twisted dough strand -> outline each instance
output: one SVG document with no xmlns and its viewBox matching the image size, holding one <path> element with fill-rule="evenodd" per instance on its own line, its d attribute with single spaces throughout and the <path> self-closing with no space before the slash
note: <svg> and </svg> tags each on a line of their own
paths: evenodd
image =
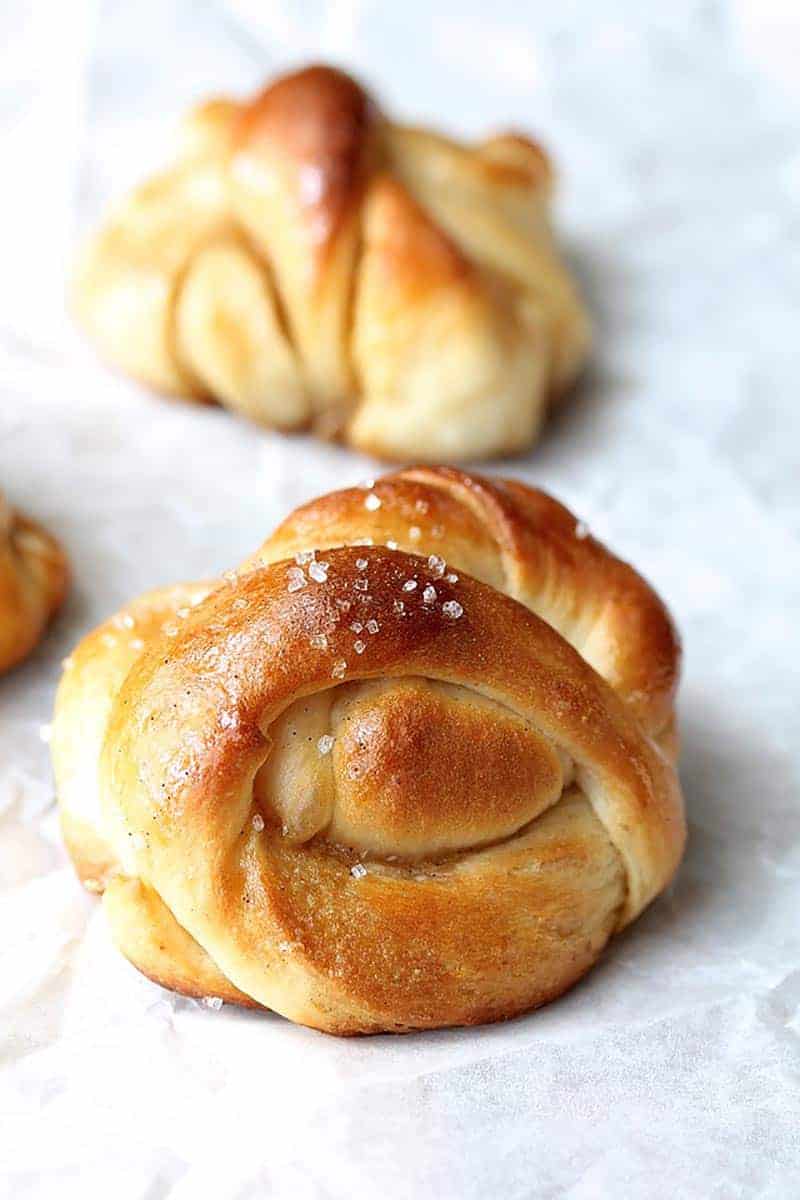
<svg viewBox="0 0 800 1200">
<path fill-rule="evenodd" d="M 378 543 L 390 542 L 411 554 L 424 549 L 520 601 L 558 630 L 628 703 L 651 735 L 672 737 L 674 695 L 680 668 L 680 645 L 672 620 L 658 596 L 630 566 L 608 552 L 566 508 L 544 492 L 510 480 L 491 480 L 451 468 L 410 468 L 379 480 L 373 490 L 381 505 L 366 510 L 364 490 L 355 488 L 330 493 L 296 509 L 246 565 L 280 560 L 312 546 L 324 549 L 350 542 L 355 528 Z"/>
</svg>

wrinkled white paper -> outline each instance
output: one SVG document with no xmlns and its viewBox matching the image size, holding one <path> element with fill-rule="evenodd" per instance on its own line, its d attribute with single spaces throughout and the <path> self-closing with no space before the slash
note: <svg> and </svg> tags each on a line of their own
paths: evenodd
<svg viewBox="0 0 800 1200">
<path fill-rule="evenodd" d="M 14 0 L 0 10 L 4 168 L 0 207 L 0 482 L 14 501 L 48 523 L 70 549 L 76 580 L 66 612 L 31 662 L 0 682 L 0 1187 L 3 1197 L 138 1200 L 248 1200 L 252 1197 L 482 1199 L 795 1197 L 800 1189 L 800 814 L 798 668 L 800 657 L 800 425 L 798 399 L 799 23 L 795 4 L 706 1 L 641 6 L 633 0 L 578 0 L 556 5 L 344 2 L 61 4 Z M 595 314 L 599 341 L 592 375 L 534 453 L 502 468 L 556 492 L 618 551 L 637 563 L 669 601 L 685 637 L 686 663 L 681 703 L 684 781 L 691 825 L 688 855 L 676 884 L 607 954 L 593 974 L 557 1005 L 504 1026 L 397 1038 L 334 1040 L 270 1016 L 211 1010 L 168 994 L 138 975 L 110 948 L 98 904 L 79 890 L 59 843 L 45 740 L 61 658 L 84 632 L 144 587 L 219 572 L 250 551 L 289 508 L 310 495 L 375 473 L 375 464 L 335 447 L 269 435 L 223 414 L 160 401 L 101 368 L 62 315 L 63 274 L 76 238 L 109 199 L 165 155 L 180 110 L 209 89 L 247 90 L 273 69 L 312 55 L 345 62 L 365 74 L 398 112 L 472 134 L 494 124 L 537 130 L 556 153 L 563 177 L 560 220 Z"/>
</svg>

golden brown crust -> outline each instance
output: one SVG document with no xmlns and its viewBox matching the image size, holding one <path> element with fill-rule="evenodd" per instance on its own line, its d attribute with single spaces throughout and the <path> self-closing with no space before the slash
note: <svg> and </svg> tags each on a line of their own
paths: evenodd
<svg viewBox="0 0 800 1200">
<path fill-rule="evenodd" d="M 386 172 L 377 177 L 372 185 L 364 232 L 365 242 L 374 253 L 382 273 L 376 282 L 378 291 L 397 297 L 397 310 L 386 315 L 386 325 L 393 318 L 402 317 L 402 307 L 422 302 L 432 290 L 451 287 L 476 278 L 476 272 L 454 241 L 432 222 L 406 189 Z"/>
<path fill-rule="evenodd" d="M 118 866 L 117 856 L 104 829 L 97 772 L 100 754 L 113 701 L 130 668 L 154 638 L 173 629 L 212 588 L 208 583 L 177 585 L 144 594 L 85 637 L 66 660 L 56 699 L 57 718 L 52 729 L 51 749 L 59 792 L 59 813 L 63 838 L 79 877 L 89 890 L 101 892 Z"/>
<path fill-rule="evenodd" d="M 624 698 L 652 736 L 659 736 L 672 721 L 681 655 L 678 634 L 663 602 L 635 570 L 594 539 L 583 522 L 548 494 L 513 480 L 492 480 L 451 468 L 417 467 L 382 477 L 372 490 L 380 506 L 366 509 L 364 489 L 352 488 L 326 494 L 294 510 L 248 563 L 281 559 L 312 546 L 322 550 L 369 536 L 377 545 L 392 542 L 402 550 L 442 557 L 452 569 L 465 571 L 516 598 L 555 627 Z"/>
<path fill-rule="evenodd" d="M 235 988 L 193 938 L 183 930 L 155 892 L 148 888 L 139 880 L 117 874 L 110 878 L 103 894 L 103 903 L 115 945 L 140 971 L 162 987 L 196 999 L 212 999 L 247 1007 L 260 1007 L 249 997 Z"/>
<path fill-rule="evenodd" d="M 314 66 L 279 79 L 242 107 L 233 132 L 232 147 L 235 172 L 244 157 L 262 161 L 265 171 L 274 172 L 279 161 L 282 171 L 290 170 L 296 181 L 295 202 L 309 230 L 313 270 L 322 268 L 326 249 L 349 216 L 356 211 L 367 176 L 366 147 L 377 115 L 369 98 L 355 81 L 341 71 L 322 66 Z"/>
<path fill-rule="evenodd" d="M 330 721 L 338 730 L 330 764 L 336 779 L 334 810 L 327 826 L 332 840 L 369 852 L 376 850 L 409 858 L 419 855 L 430 857 L 498 841 L 515 833 L 558 800 L 564 785 L 563 767 L 552 745 L 506 708 L 466 690 L 419 679 L 371 683 L 339 689 L 343 694 Z"/>
<path fill-rule="evenodd" d="M 347 438 L 356 446 L 372 454 L 403 458 L 418 456 L 420 446 L 430 446 L 435 455 L 451 458 L 480 457 L 490 444 L 498 454 L 531 443 L 544 409 L 529 403 L 532 386 L 542 384 L 547 370 L 544 327 L 528 319 L 520 294 L 500 276 L 480 271 L 400 183 L 385 174 L 374 179 L 364 203 L 363 246 L 353 309 L 352 347 L 354 368 L 362 386 L 362 398 L 347 425 Z M 434 361 L 436 398 L 432 404 L 431 365 Z"/>
<path fill-rule="evenodd" d="M 487 139 L 480 145 L 480 154 L 486 174 L 494 181 L 503 186 L 513 185 L 526 189 L 546 189 L 552 185 L 554 176 L 553 166 L 549 156 L 543 146 L 526 135 L 516 132 L 506 132 Z"/>
<path fill-rule="evenodd" d="M 362 87 L 339 70 L 315 65 L 275 80 L 249 101 L 216 100 L 200 106 L 186 120 L 177 163 L 137 190 L 113 215 L 86 249 L 75 275 L 76 314 L 109 360 L 161 391 L 218 401 L 263 424 L 280 429 L 312 428 L 388 458 L 408 458 L 411 447 L 423 445 L 431 458 L 470 458 L 514 452 L 531 444 L 541 424 L 549 397 L 563 391 L 579 373 L 588 351 L 588 319 L 556 252 L 547 215 L 553 172 L 542 148 L 520 135 L 502 134 L 473 146 L 387 122 Z"/>
<path fill-rule="evenodd" d="M 675 768 L 647 733 L 669 736 L 676 658 L 667 688 L 660 647 L 645 641 L 657 625 L 636 615 L 659 603 L 641 579 L 598 545 L 575 535 L 572 515 L 542 494 L 452 471 L 414 469 L 365 488 L 334 493 L 293 514 L 240 573 L 150 637 L 101 713 L 89 752 L 100 779 L 104 834 L 115 858 L 108 904 L 115 940 L 140 970 L 178 990 L 249 1001 L 333 1033 L 393 1031 L 500 1019 L 546 1002 L 566 989 L 594 962 L 611 934 L 636 916 L 669 881 L 681 856 L 686 829 Z M 61 804 L 69 725 L 89 694 L 93 660 L 101 680 L 116 649 L 92 636 L 83 684 L 60 692 L 54 746 Z M 615 692 L 565 638 L 532 610 L 551 607 L 613 665 Z M 649 681 L 648 704 L 627 697 L 625 654 L 648 657 L 635 679 Z M 640 642 L 626 648 L 621 596 Z M 423 553 L 386 546 L 403 537 Z"/>
<path fill-rule="evenodd" d="M 345 661 L 343 679 L 425 676 L 486 694 L 527 720 L 573 759 L 581 785 L 626 867 L 627 885 L 619 920 L 630 920 L 670 878 L 682 845 L 680 802 L 673 773 L 643 736 L 625 707 L 558 635 L 515 602 L 463 575 L 457 585 L 443 585 L 437 606 L 408 600 L 407 616 L 393 609 L 411 572 L 425 579 L 426 561 L 372 547 L 330 551 L 328 582 L 309 591 L 289 592 L 286 563 L 251 573 L 195 611 L 168 649 L 159 643 L 133 667 L 113 708 L 101 771 L 121 828 L 144 840 L 133 856 L 140 876 L 158 891 L 180 923 L 207 949 L 229 979 L 259 1002 L 300 1020 L 324 1024 L 329 1007 L 361 1029 L 388 1021 L 387 996 L 400 1005 L 409 983 L 391 987 L 391 969 L 375 982 L 375 955 L 393 944 L 404 961 L 398 936 L 407 919 L 408 897 L 401 899 L 402 919 L 377 899 L 372 909 L 379 935 L 364 937 L 365 907 L 350 874 L 353 853 L 342 862 L 334 847 L 316 837 L 292 847 L 271 823 L 261 832 L 251 825 L 253 778 L 269 752 L 263 733 L 295 697 L 330 689 L 336 664 Z M 425 1022 L 438 1024 L 467 1019 L 455 977 L 446 975 L 427 999 Z M 290 971 L 275 980 L 280 943 L 298 941 L 299 898 L 310 894 L 327 915 L 322 928 L 303 926 Z M 357 612 L 380 625 L 365 654 L 354 653 L 353 633 L 336 605 L 354 599 Z M 352 958 L 370 959 L 365 977 L 330 978 L 331 957 L 352 944 Z M 495 911 L 491 928 L 481 925 L 476 911 L 470 940 L 492 942 L 500 915 Z M 367 555 L 370 601 L 359 600 L 357 558 Z M 448 619 L 444 605 L 453 599 L 464 607 L 459 620 Z M 188 877 L 181 864 L 203 862 L 203 874 Z M 325 631 L 326 650 L 311 649 L 311 639 Z M 436 887 L 453 875 L 438 867 Z M 331 937 L 330 908 L 337 909 L 336 932 Z M 506 1002 L 501 979 L 492 982 Z M 418 880 L 404 880 L 413 893 Z M 314 949 L 328 947 L 319 961 Z"/>
<path fill-rule="evenodd" d="M 27 657 L 40 640 L 47 625 L 62 603 L 68 586 L 69 570 L 66 556 L 57 541 L 37 523 L 14 511 L 0 492 L 0 672 L 6 671 Z"/>
</svg>

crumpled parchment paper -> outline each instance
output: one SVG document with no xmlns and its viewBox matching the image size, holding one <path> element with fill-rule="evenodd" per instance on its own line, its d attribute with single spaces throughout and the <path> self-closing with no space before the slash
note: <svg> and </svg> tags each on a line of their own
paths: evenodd
<svg viewBox="0 0 800 1200">
<path fill-rule="evenodd" d="M 49 524 L 71 550 L 76 582 L 67 609 L 33 660 L 0 683 L 0 1194 L 18 1199 L 110 1196 L 118 1200 L 249 1200 L 253 1197 L 479 1200 L 794 1197 L 800 1188 L 800 704 L 800 408 L 797 404 L 800 162 L 797 6 L 775 0 L 639 6 L 634 0 L 379 5 L 365 0 L 90 3 L 9 2 L 0 12 L 4 169 L 0 201 L 0 481 L 13 500 Z M 671 605 L 685 638 L 686 665 L 680 710 L 691 844 L 676 884 L 607 954 L 593 974 L 557 1005 L 504 1026 L 397 1038 L 334 1040 L 269 1016 L 215 1010 L 169 995 L 139 976 L 110 948 L 98 903 L 80 892 L 59 843 L 45 737 L 61 658 L 85 631 L 142 588 L 223 570 L 253 548 L 289 508 L 310 495 L 375 473 L 375 464 L 332 446 L 269 435 L 219 412 L 166 403 L 100 368 L 62 314 L 63 275 L 77 237 L 110 198 L 165 156 L 179 112 L 200 93 L 249 89 L 272 70 L 312 55 L 359 69 L 402 114 L 469 133 L 511 123 L 539 132 L 562 168 L 561 225 L 597 318 L 597 350 L 591 376 L 534 453 L 504 469 L 553 490 L 652 580 Z"/>
</svg>

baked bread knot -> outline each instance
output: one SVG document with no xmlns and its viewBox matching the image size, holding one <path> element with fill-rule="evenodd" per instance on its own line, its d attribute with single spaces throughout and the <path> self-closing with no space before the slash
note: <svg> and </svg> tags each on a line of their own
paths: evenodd
<svg viewBox="0 0 800 1200">
<path fill-rule="evenodd" d="M 27 657 L 38 643 L 48 623 L 62 603 L 68 584 L 68 566 L 66 556 L 56 540 L 39 525 L 11 508 L 0 492 L 0 672 L 6 671 Z"/>
<path fill-rule="evenodd" d="M 462 459 L 519 451 L 534 441 L 549 401 L 569 387 L 583 367 L 590 339 L 586 313 L 554 243 L 548 217 L 554 172 L 540 145 L 508 133 L 471 146 L 389 121 L 355 80 L 337 70 L 318 65 L 278 79 L 249 101 L 215 100 L 194 109 L 185 125 L 176 161 L 122 202 L 86 248 L 74 277 L 74 308 L 80 321 L 108 360 L 160 391 L 220 403 L 272 428 L 309 429 L 388 458 Z"/>
<path fill-rule="evenodd" d="M 670 881 L 682 854 L 686 829 L 676 769 L 673 706 L 680 650 L 669 615 L 646 582 L 594 540 L 567 510 L 543 493 L 513 482 L 491 482 L 450 469 L 418 468 L 325 496 L 292 514 L 251 560 L 216 586 L 151 595 L 89 637 L 73 657 L 59 690 L 53 744 L 62 820 L 79 873 L 104 899 L 116 944 L 148 976 L 183 993 L 270 1008 L 296 1021 L 335 1033 L 394 1031 L 483 1022 L 511 1016 L 559 996 L 593 965 L 612 934 L 632 921 Z"/>
</svg>

